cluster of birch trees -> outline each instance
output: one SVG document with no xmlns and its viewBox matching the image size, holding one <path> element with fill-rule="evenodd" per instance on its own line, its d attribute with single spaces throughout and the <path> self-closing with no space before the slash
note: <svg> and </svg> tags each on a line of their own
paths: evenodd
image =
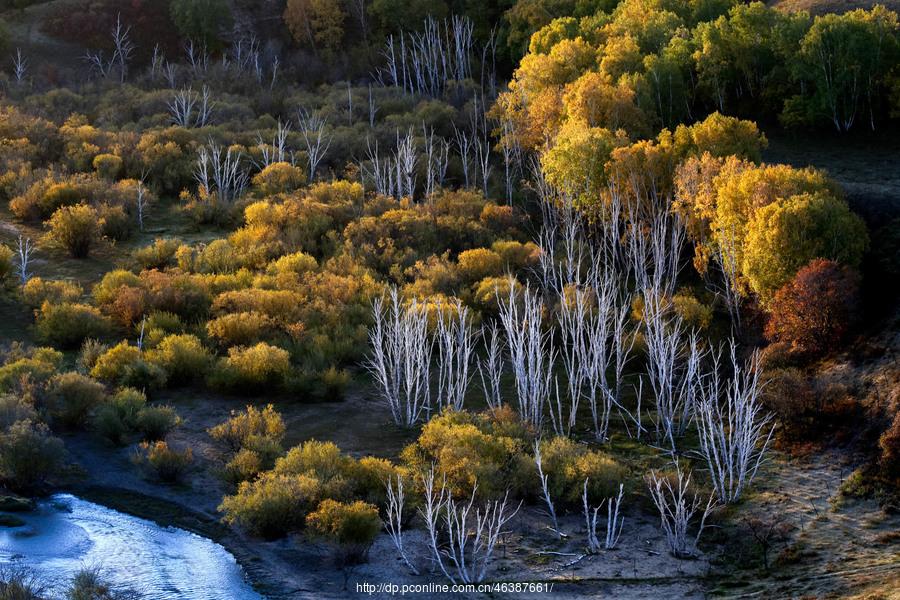
<svg viewBox="0 0 900 600">
<path fill-rule="evenodd" d="M 642 209 L 628 208 L 612 189 L 609 213 L 598 225 L 588 225 L 572 201 L 559 193 L 545 199 L 544 226 L 537 239 L 541 248 L 540 265 L 521 282 L 511 273 L 504 289 L 498 289 L 499 318 L 475 331 L 467 309 L 458 301 L 448 307 L 432 307 L 416 299 L 403 299 L 396 288 L 374 305 L 369 368 L 396 423 L 410 428 L 447 407 L 463 409 L 473 372 L 478 371 L 484 403 L 495 409 L 508 397 L 522 419 L 539 432 L 549 431 L 558 436 L 575 436 L 587 429 L 598 444 L 607 442 L 614 416 L 628 435 L 672 456 L 695 451 L 705 463 L 714 492 L 707 498 L 693 491 L 691 472 L 683 472 L 676 458 L 674 477 L 651 472 L 645 480 L 673 555 L 693 554 L 710 512 L 718 505 L 737 501 L 761 466 L 775 426 L 759 400 L 763 384 L 756 354 L 743 359 L 734 340 L 715 345 L 685 324 L 672 303 L 684 240 L 684 225 L 655 198 Z M 606 531 L 598 533 L 599 506 L 591 506 L 585 492 L 583 507 L 590 551 L 614 546 L 622 532 L 622 495 L 607 499 Z M 534 458 L 542 483 L 542 497 L 557 530 L 556 515 L 537 445 Z M 699 448 L 688 448 L 682 440 L 692 426 L 698 432 Z M 640 338 L 645 369 L 632 369 Z M 631 318 L 637 297 L 641 318 Z M 502 384 L 506 373 L 513 382 L 508 390 Z"/>
</svg>

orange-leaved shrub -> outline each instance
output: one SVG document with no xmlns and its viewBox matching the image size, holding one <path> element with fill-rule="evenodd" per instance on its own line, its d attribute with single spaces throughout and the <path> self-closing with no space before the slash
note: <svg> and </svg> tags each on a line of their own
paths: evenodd
<svg viewBox="0 0 900 600">
<path fill-rule="evenodd" d="M 770 341 L 790 344 L 791 351 L 810 356 L 818 356 L 837 349 L 852 326 L 857 315 L 859 278 L 854 271 L 833 261 L 817 258 L 800 270 L 790 282 L 777 291 L 769 307 L 770 316 L 765 329 L 766 336 Z"/>
</svg>

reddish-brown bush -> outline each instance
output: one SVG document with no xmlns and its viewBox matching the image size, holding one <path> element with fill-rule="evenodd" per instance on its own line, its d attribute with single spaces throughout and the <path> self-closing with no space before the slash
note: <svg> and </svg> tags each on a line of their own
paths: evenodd
<svg viewBox="0 0 900 600">
<path fill-rule="evenodd" d="M 858 304 L 859 277 L 854 271 L 829 260 L 816 259 L 800 270 L 793 279 L 776 293 L 770 307 L 770 317 L 765 329 L 766 336 L 770 341 L 789 343 L 792 351 L 811 356 L 816 356 L 835 350 L 843 340 L 855 320 Z"/>
</svg>

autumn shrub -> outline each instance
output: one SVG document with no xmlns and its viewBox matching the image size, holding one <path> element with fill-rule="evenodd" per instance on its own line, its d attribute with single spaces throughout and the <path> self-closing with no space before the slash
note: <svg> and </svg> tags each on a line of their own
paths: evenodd
<svg viewBox="0 0 900 600">
<path fill-rule="evenodd" d="M 751 287 L 766 302 L 771 300 L 776 291 L 789 282 L 801 268 L 818 258 L 828 259 L 853 268 L 857 268 L 868 245 L 868 238 L 864 222 L 848 208 L 847 203 L 827 193 L 800 195 L 778 200 L 757 210 L 749 223 L 742 269 Z"/>
<path fill-rule="evenodd" d="M 353 472 L 355 461 L 350 457 L 341 453 L 340 449 L 332 442 L 321 442 L 314 440 L 310 440 L 300 445 L 290 449 L 286 455 L 277 460 L 273 472 L 278 474 L 305 475 L 315 478 L 319 483 L 323 497 L 338 499 L 347 499 L 353 491 Z"/>
<path fill-rule="evenodd" d="M 440 477 L 445 477 L 448 485 L 455 495 L 460 497 L 471 495 L 477 483 L 477 493 L 480 498 L 487 499 L 501 497 L 510 487 L 513 493 L 521 493 L 529 484 L 523 482 L 518 470 L 527 469 L 525 451 L 529 435 L 526 430 L 493 430 L 490 416 L 450 411 L 432 419 L 424 426 L 418 440 L 404 449 L 401 455 L 403 461 L 413 472 L 424 473 L 434 465 Z"/>
<path fill-rule="evenodd" d="M 19 394 L 8 393 L 0 394 L 0 430 L 4 430 L 19 421 L 26 420 L 37 420 L 37 412 L 33 404 L 33 399 Z"/>
<path fill-rule="evenodd" d="M 391 461 L 381 458 L 367 456 L 359 459 L 352 469 L 352 479 L 354 483 L 354 497 L 358 497 L 369 503 L 382 507 L 387 506 L 386 481 L 396 481 L 398 475 L 406 479 L 401 468 L 395 465 Z"/>
<path fill-rule="evenodd" d="M 833 261 L 817 258 L 798 271 L 791 281 L 777 291 L 768 307 L 770 315 L 765 329 L 766 336 L 770 341 L 790 344 L 791 351 L 814 357 L 836 350 L 852 327 L 858 314 L 859 277 L 854 271 Z"/>
<path fill-rule="evenodd" d="M 477 283 L 474 287 L 473 301 L 477 307 L 488 314 L 497 314 L 501 303 L 508 301 L 511 286 L 514 288 L 513 293 L 518 296 L 524 289 L 524 286 L 516 280 L 506 276 L 501 277 L 488 277 Z"/>
<path fill-rule="evenodd" d="M 79 350 L 76 360 L 76 366 L 79 371 L 85 373 L 89 373 L 101 355 L 109 349 L 109 346 L 93 338 L 87 338 L 82 344 Z"/>
<path fill-rule="evenodd" d="M 174 408 L 162 405 L 164 406 L 147 406 L 139 410 L 135 416 L 135 429 L 140 432 L 144 439 L 149 441 L 162 440 L 171 431 L 182 423 L 182 419 L 178 415 Z"/>
<path fill-rule="evenodd" d="M 280 444 L 285 432 L 285 426 L 280 414 L 275 410 L 273 405 L 269 404 L 261 410 L 249 404 L 243 412 L 232 411 L 228 420 L 211 428 L 208 433 L 213 439 L 223 444 L 231 451 L 235 452 L 250 445 L 253 438 L 262 437 L 272 439 Z"/>
<path fill-rule="evenodd" d="M 485 248 L 478 248 L 461 252 L 458 257 L 458 270 L 462 278 L 469 283 L 475 283 L 487 277 L 502 276 L 505 267 L 503 258 L 497 253 L 492 250 Z"/>
<path fill-rule="evenodd" d="M 153 243 L 133 251 L 132 256 L 139 266 L 143 269 L 163 269 L 168 267 L 174 265 L 176 252 L 182 244 L 180 240 L 173 238 L 156 238 Z"/>
<path fill-rule="evenodd" d="M 180 450 L 172 449 L 164 440 L 155 442 L 142 442 L 138 451 L 134 457 L 135 463 L 144 467 L 161 481 L 168 483 L 175 483 L 181 481 L 193 462 L 193 453 L 190 447 Z"/>
<path fill-rule="evenodd" d="M 123 341 L 100 355 L 91 370 L 91 376 L 101 380 L 118 385 L 132 387 L 139 389 L 152 390 L 164 387 L 166 380 L 166 373 L 161 368 L 146 361 L 140 349 L 130 345 L 127 341 Z"/>
<path fill-rule="evenodd" d="M 235 271 L 241 266 L 240 259 L 237 255 L 234 248 L 228 240 L 224 239 L 218 239 L 213 241 L 201 248 L 195 257 L 194 262 L 194 268 L 197 272 L 204 273 L 229 273 Z"/>
<path fill-rule="evenodd" d="M 133 326 L 135 334 L 140 337 L 143 332 L 144 346 L 149 349 L 156 349 L 165 338 L 173 335 L 182 334 L 187 328 L 179 316 L 169 312 L 154 310 L 139 322 L 135 322 Z"/>
<path fill-rule="evenodd" d="M 93 419 L 93 425 L 99 435 L 113 444 L 120 445 L 124 443 L 128 435 L 137 429 L 138 421 L 138 416 L 146 404 L 146 396 L 141 392 L 132 388 L 121 388 L 105 402 L 96 409 Z"/>
<path fill-rule="evenodd" d="M 63 361 L 63 354 L 52 348 L 38 348 L 19 355 L 8 357 L 0 368 L 0 391 L 9 391 L 15 388 L 24 381 L 31 385 L 39 385 L 43 384 L 56 374 Z"/>
<path fill-rule="evenodd" d="M 224 520 L 231 525 L 239 525 L 254 534 L 267 539 L 275 539 L 302 528 L 307 514 L 316 508 L 322 497 L 320 483 L 316 478 L 304 475 L 286 475 L 267 471 L 254 480 L 241 483 L 236 494 L 225 496 L 218 509 L 224 513 Z"/>
<path fill-rule="evenodd" d="M 64 468 L 66 456 L 65 449 L 62 441 L 52 435 L 46 425 L 30 420 L 23 420 L 15 423 L 0 433 L 0 481 L 12 490 L 20 492 L 32 491 L 42 486 L 49 480 L 61 474 Z"/>
<path fill-rule="evenodd" d="M 220 472 L 222 479 L 234 489 L 243 482 L 249 481 L 254 479 L 262 472 L 271 467 L 272 461 L 267 464 L 263 455 L 255 450 L 249 448 L 245 448 L 240 450 L 228 459 Z"/>
<path fill-rule="evenodd" d="M 4 245 L 0 244 L 0 284 L 10 279 L 13 274 L 15 269 L 14 260 L 14 253 L 12 249 Z"/>
<path fill-rule="evenodd" d="M 247 346 L 265 341 L 270 342 L 276 341 L 280 336 L 280 329 L 277 322 L 272 318 L 260 312 L 245 312 L 229 313 L 210 320 L 206 323 L 207 335 L 224 346 Z"/>
<path fill-rule="evenodd" d="M 121 241 L 130 238 L 134 231 L 136 222 L 132 216 L 127 213 L 125 209 L 121 206 L 106 204 L 102 204 L 97 209 L 100 226 L 100 232 L 102 236 L 110 240 Z"/>
<path fill-rule="evenodd" d="M 276 389 L 283 385 L 290 371 L 290 356 L 286 350 L 261 342 L 254 346 L 246 347 L 230 348 L 227 357 L 220 359 L 214 370 L 210 373 L 210 384 L 218 388 L 247 392 L 256 392 L 267 389 Z"/>
<path fill-rule="evenodd" d="M 298 252 L 290 254 L 286 254 L 271 262 L 267 267 L 267 273 L 275 275 L 290 273 L 299 275 L 316 269 L 318 265 L 314 257 L 303 252 Z"/>
<path fill-rule="evenodd" d="M 54 422 L 69 428 L 74 428 L 84 424 L 94 409 L 103 403 L 106 397 L 106 390 L 102 384 L 84 375 L 74 372 L 68 372 L 53 377 L 48 384 L 45 401 L 48 411 Z"/>
<path fill-rule="evenodd" d="M 21 195 L 17 196 L 10 201 L 10 210 L 19 218 L 25 220 L 36 221 L 50 217 L 58 208 L 73 206 L 83 202 L 89 199 L 89 193 L 86 188 L 70 181 L 57 182 L 54 178 L 48 177 L 34 183 Z"/>
<path fill-rule="evenodd" d="M 123 160 L 118 156 L 111 154 L 99 154 L 93 158 L 92 165 L 94 169 L 101 178 L 110 181 L 116 180 L 122 171 L 123 165 Z"/>
<path fill-rule="evenodd" d="M 541 251 L 539 246 L 532 242 L 523 243 L 512 240 L 498 240 L 492 244 L 491 249 L 500 256 L 504 263 L 504 267 L 503 271 L 516 271 L 534 266 L 538 263 Z"/>
<path fill-rule="evenodd" d="M 258 535 L 269 538 L 281 537 L 294 530 L 302 528 L 307 515 L 315 510 L 324 498 L 346 503 L 360 497 L 369 501 L 383 503 L 385 499 L 385 482 L 388 476 L 395 476 L 399 472 L 388 461 L 368 457 L 358 461 L 346 455 L 333 443 L 311 440 L 293 448 L 275 461 L 274 469 L 262 472 L 254 479 L 241 482 L 235 495 L 224 497 L 220 510 L 225 512 L 226 521 L 240 524 Z M 226 474 L 238 481 L 257 468 L 259 458 L 241 450 L 235 456 Z M 235 440 L 243 435 L 231 431 L 230 426 L 222 430 L 222 434 Z M 254 440 L 270 438 L 249 434 L 247 447 L 253 446 Z M 244 431 L 247 419 L 241 418 L 236 429 Z"/>
<path fill-rule="evenodd" d="M 550 496 L 561 504 L 570 508 L 580 507 L 585 480 L 588 479 L 588 496 L 595 502 L 618 494 L 619 484 L 627 484 L 628 470 L 608 454 L 598 451 L 590 450 L 587 446 L 579 444 L 568 438 L 556 437 L 541 442 L 542 467 L 548 478 Z"/>
<path fill-rule="evenodd" d="M 687 290 L 681 290 L 672 297 L 672 305 L 677 315 L 690 327 L 696 329 L 705 329 L 709 327 L 712 321 L 713 315 L 712 307 L 703 303 L 693 294 Z"/>
<path fill-rule="evenodd" d="M 22 288 L 23 301 L 32 308 L 40 308 L 46 301 L 52 304 L 73 303 L 82 297 L 84 291 L 77 282 L 73 282 L 61 280 L 46 280 L 39 277 L 32 277 Z"/>
<path fill-rule="evenodd" d="M 97 211 L 92 207 L 82 204 L 72 206 L 63 206 L 53 213 L 47 223 L 49 229 L 47 236 L 50 241 L 62 247 L 74 258 L 86 258 L 99 241 L 101 223 Z"/>
<path fill-rule="evenodd" d="M 202 344 L 196 336 L 185 334 L 165 336 L 156 346 L 145 353 L 145 359 L 151 364 L 157 366 L 167 373 L 167 382 L 173 385 L 189 383 L 203 378 L 212 364 L 213 356 Z"/>
<path fill-rule="evenodd" d="M 141 278 L 136 274 L 124 269 L 113 269 L 105 273 L 99 283 L 95 284 L 92 290 L 92 295 L 96 304 L 101 307 L 105 307 L 113 305 L 120 292 L 120 288 L 127 287 L 136 288 L 140 289 L 144 287 Z"/>
<path fill-rule="evenodd" d="M 306 176 L 303 169 L 284 162 L 277 162 L 267 166 L 252 178 L 252 185 L 264 196 L 292 192 L 302 187 L 306 182 Z"/>
<path fill-rule="evenodd" d="M 120 268 L 107 272 L 99 283 L 94 286 L 92 293 L 96 305 L 122 323 L 133 323 L 143 312 L 156 310 L 174 313 L 186 321 L 195 320 L 205 316 L 210 306 L 210 293 L 206 282 L 195 276 L 183 273 L 154 270 L 142 271 L 139 275 Z"/>
<path fill-rule="evenodd" d="M 356 564 L 365 561 L 370 548 L 381 529 L 382 523 L 376 506 L 360 501 L 344 503 L 325 498 L 319 505 L 317 509 L 306 517 L 307 527 L 314 533 L 325 538 L 337 547 L 337 558 L 343 564 Z"/>
<path fill-rule="evenodd" d="M 65 349 L 77 348 L 86 338 L 102 338 L 111 332 L 112 326 L 108 319 L 95 308 L 89 305 L 69 303 L 55 304 L 45 301 L 37 315 L 35 324 L 37 333 L 40 339 L 57 347 Z"/>
</svg>

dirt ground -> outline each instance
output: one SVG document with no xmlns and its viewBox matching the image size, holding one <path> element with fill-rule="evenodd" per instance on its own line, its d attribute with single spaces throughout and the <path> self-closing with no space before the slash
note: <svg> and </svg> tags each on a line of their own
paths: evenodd
<svg viewBox="0 0 900 600">
<path fill-rule="evenodd" d="M 773 548 L 772 556 L 783 560 L 768 573 L 753 565 L 723 564 L 721 554 L 728 548 L 717 540 L 702 547 L 708 554 L 695 560 L 677 560 L 667 553 L 657 518 L 634 501 L 626 507 L 624 528 L 618 549 L 593 556 L 583 556 L 585 527 L 582 515 L 562 516 L 559 527 L 569 536 L 561 541 L 548 527 L 549 522 L 540 505 L 523 506 L 498 548 L 491 581 L 553 582 L 553 598 L 703 598 L 707 597 L 844 598 L 879 593 L 869 598 L 899 598 L 892 584 L 900 578 L 900 516 L 885 514 L 874 501 L 836 501 L 840 483 L 855 467 L 832 452 L 798 462 L 776 454 L 756 481 L 747 501 L 728 517 L 731 522 L 752 515 L 781 515 L 790 533 Z M 220 456 L 204 431 L 247 402 L 243 399 L 207 397 L 189 390 L 161 398 L 177 407 L 186 424 L 171 436 L 172 443 L 193 446 L 197 463 L 184 486 L 162 486 L 144 478 L 130 460 L 132 449 L 111 449 L 93 437 L 80 433 L 65 440 L 73 459 L 85 470 L 85 485 L 72 490 L 85 492 L 88 498 L 213 537 L 233 552 L 259 590 L 271 598 L 358 598 L 357 584 L 372 583 L 421 584 L 444 579 L 431 571 L 421 529 L 408 530 L 405 542 L 422 574 L 416 577 L 399 559 L 387 535 L 380 535 L 370 553 L 370 562 L 351 569 L 338 569 L 332 562 L 328 548 L 301 535 L 266 543 L 217 524 L 217 506 L 225 489 L 214 473 Z M 288 445 L 312 438 L 332 440 L 354 455 L 369 453 L 392 456 L 410 436 L 394 427 L 366 394 L 356 389 L 345 402 L 317 404 L 279 403 L 291 434 Z"/>
</svg>

